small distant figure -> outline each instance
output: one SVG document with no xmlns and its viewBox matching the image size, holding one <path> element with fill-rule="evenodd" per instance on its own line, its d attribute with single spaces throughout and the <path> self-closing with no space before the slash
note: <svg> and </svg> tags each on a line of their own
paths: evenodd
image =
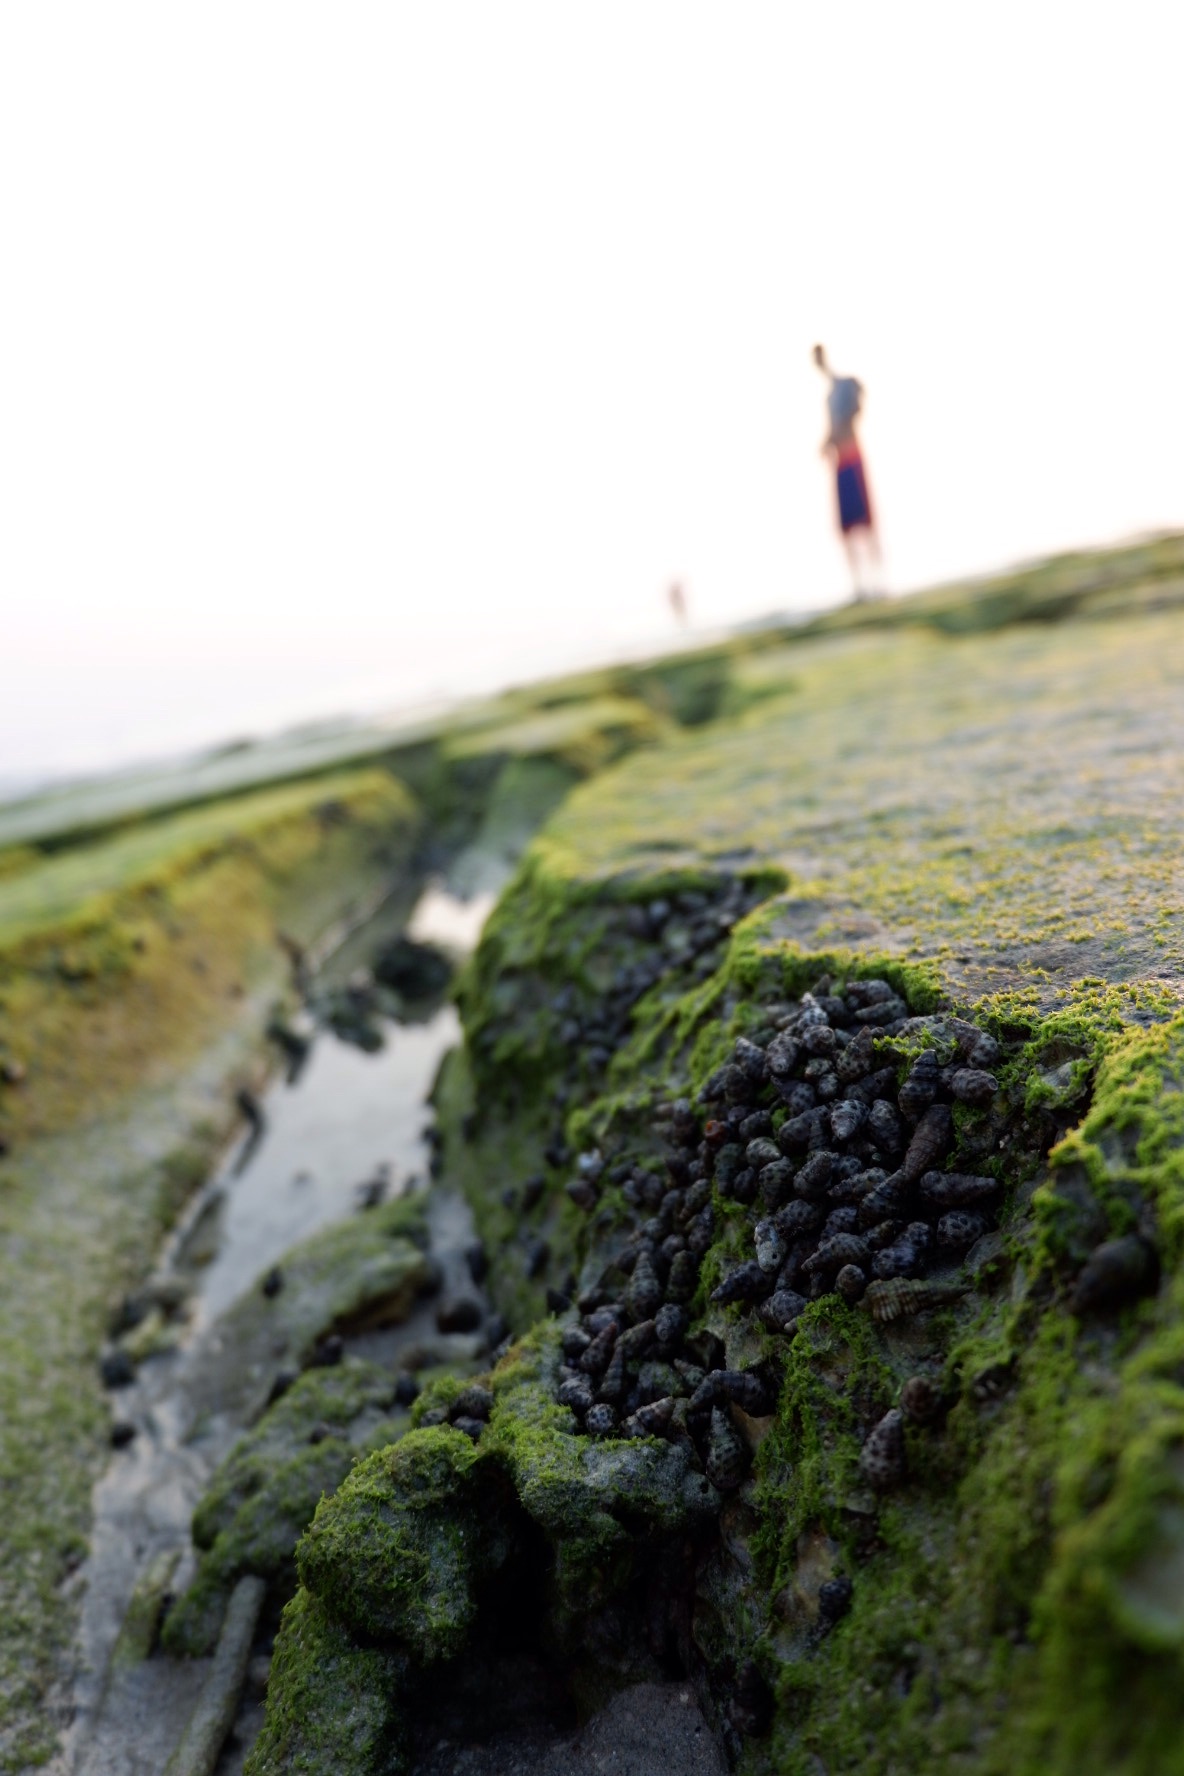
<svg viewBox="0 0 1184 1776">
<path fill-rule="evenodd" d="M 685 626 L 688 619 L 687 604 L 685 590 L 681 581 L 675 580 L 669 585 L 667 595 L 670 606 L 675 619 L 681 626 Z"/>
<path fill-rule="evenodd" d="M 860 556 L 862 552 L 878 573 L 882 562 L 862 456 L 856 433 L 856 423 L 862 407 L 863 387 L 856 378 L 836 376 L 829 367 L 823 345 L 814 346 L 813 361 L 830 382 L 827 399 L 829 430 L 821 450 L 835 465 L 839 525 L 852 576 L 854 597 L 858 601 L 875 595 L 861 580 Z"/>
</svg>

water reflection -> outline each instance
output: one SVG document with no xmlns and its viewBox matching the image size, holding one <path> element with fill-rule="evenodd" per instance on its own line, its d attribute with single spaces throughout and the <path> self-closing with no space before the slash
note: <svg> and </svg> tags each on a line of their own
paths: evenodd
<svg viewBox="0 0 1184 1776">
<path fill-rule="evenodd" d="M 455 1009 L 445 1005 L 423 1024 L 387 1027 L 384 1047 L 369 1054 L 325 1031 L 316 1038 L 296 1085 L 278 1080 L 262 1098 L 266 1131 L 243 1170 L 229 1183 L 225 1174 L 212 1187 L 223 1190 L 218 1251 L 198 1275 L 195 1308 L 203 1322 L 219 1315 L 292 1244 L 358 1209 L 358 1188 L 372 1180 L 379 1166 L 386 1166 L 397 1191 L 411 1173 L 426 1173 L 428 1154 L 421 1134 L 426 1118 L 424 1100 L 441 1055 L 460 1038 Z M 182 1265 L 191 1259 L 184 1248 L 177 1255 Z M 233 1155 L 226 1174 L 236 1168 Z"/>
</svg>

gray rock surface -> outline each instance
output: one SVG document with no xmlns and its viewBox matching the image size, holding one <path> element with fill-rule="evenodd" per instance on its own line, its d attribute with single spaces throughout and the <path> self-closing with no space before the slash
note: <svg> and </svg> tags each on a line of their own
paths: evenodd
<svg viewBox="0 0 1184 1776">
<path fill-rule="evenodd" d="M 725 1776 L 727 1768 L 689 1685 L 644 1683 L 621 1692 L 575 1733 L 546 1739 L 515 1735 L 484 1745 L 443 1742 L 415 1765 L 414 1776 L 675 1776 Z"/>
</svg>

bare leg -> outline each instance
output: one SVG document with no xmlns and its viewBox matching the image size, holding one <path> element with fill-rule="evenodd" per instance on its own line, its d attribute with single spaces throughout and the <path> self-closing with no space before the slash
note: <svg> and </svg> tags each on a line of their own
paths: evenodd
<svg viewBox="0 0 1184 1776">
<path fill-rule="evenodd" d="M 869 558 L 873 571 L 873 582 L 875 589 L 869 596 L 882 597 L 886 596 L 883 568 L 883 558 L 877 531 L 872 524 L 866 531 Z"/>
<path fill-rule="evenodd" d="M 884 596 L 882 568 L 883 564 L 878 535 L 873 526 L 869 525 L 848 533 L 845 542 L 855 584 L 854 596 L 856 601 L 864 601 Z M 862 562 L 863 574 L 859 569 L 858 562 Z M 860 579 L 865 579 L 867 583 L 861 586 Z"/>
<path fill-rule="evenodd" d="M 855 533 L 847 530 L 843 535 L 843 543 L 852 579 L 852 595 L 854 601 L 859 601 L 863 595 L 861 591 L 858 552 Z"/>
</svg>

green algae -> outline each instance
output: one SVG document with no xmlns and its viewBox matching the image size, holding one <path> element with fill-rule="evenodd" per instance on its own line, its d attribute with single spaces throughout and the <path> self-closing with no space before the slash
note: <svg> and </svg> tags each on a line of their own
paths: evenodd
<svg viewBox="0 0 1184 1776">
<path fill-rule="evenodd" d="M 1153 1581 L 1178 1546 L 1174 1471 L 1180 1218 L 1177 1007 L 1183 926 L 1176 891 L 1171 724 L 1182 671 L 1172 619 L 1035 627 L 1074 612 L 1115 615 L 1114 585 L 1169 598 L 1180 551 L 1156 543 L 1115 569 L 1090 557 L 1011 577 L 1011 584 L 839 619 L 824 633 L 710 662 L 659 715 L 699 726 L 620 763 L 563 804 L 497 915 L 462 1000 L 470 1047 L 440 1085 L 451 1172 L 460 1167 L 491 1249 L 515 1266 L 517 1217 L 498 1203 L 560 1129 L 572 1143 L 643 1124 L 664 1090 L 702 1083 L 766 991 L 796 992 L 819 972 L 884 974 L 920 1009 L 941 997 L 1028 1046 L 1003 1083 L 1023 1082 L 1035 1146 L 1055 1141 L 1046 1182 L 1016 1181 L 998 1276 L 982 1298 L 940 1328 L 956 1400 L 940 1431 L 909 1440 L 914 1479 L 875 1519 L 876 1548 L 843 1502 L 857 1431 L 823 1393 L 819 1375 L 858 1374 L 881 1404 L 895 1370 L 822 1315 L 802 1330 L 809 1336 L 767 1445 L 767 1515 L 791 1506 L 797 1544 L 823 1532 L 859 1570 L 852 1615 L 815 1645 L 772 1625 L 757 1651 L 781 1701 L 770 1767 L 967 1768 L 1170 1768 L 1175 1619 Z M 661 987 L 644 1000 L 593 1101 L 552 1105 L 562 1066 L 545 1001 L 572 979 L 595 993 L 618 958 L 613 907 L 733 870 L 760 871 L 778 897 L 737 932 L 725 962 L 692 989 Z M 1065 1311 L 1070 1276 L 1094 1240 L 1153 1219 L 1167 1275 L 1156 1301 L 1078 1328 Z M 56 952 L 51 964 L 75 998 L 135 974 L 133 945 Z M 551 1241 L 555 1272 L 580 1259 L 580 1224 L 555 1197 L 552 1167 L 530 1226 Z M 505 1291 L 520 1329 L 541 1312 L 544 1281 L 520 1274 Z M 635 697 L 657 711 L 656 691 L 609 681 L 554 691 L 557 706 L 589 694 Z M 1013 1361 L 1002 1400 L 979 1401 L 974 1376 Z M 776 1577 L 790 1570 L 790 1553 L 761 1527 L 755 1544 Z M 754 1619 L 752 1584 L 724 1593 Z M 514 742 L 531 751 L 529 721 Z"/>
<path fill-rule="evenodd" d="M 172 1579 L 180 1557 L 180 1549 L 164 1551 L 153 1559 L 137 1581 L 127 1608 L 112 1655 L 111 1672 L 142 1663 L 154 1650 Z"/>
<path fill-rule="evenodd" d="M 78 1602 L 71 1576 L 86 1551 L 91 1485 L 108 1453 L 109 1409 L 99 1385 L 96 1358 L 114 1302 L 142 1276 L 183 1197 L 208 1171 L 232 1126 L 227 1087 L 259 1076 L 259 1034 L 289 977 L 290 961 L 276 942 L 277 925 L 299 943 L 312 941 L 409 862 L 416 829 L 414 809 L 397 784 L 367 779 L 308 787 L 280 810 L 269 800 L 260 829 L 240 824 L 221 840 L 162 857 L 152 883 L 130 883 L 63 933 L 45 927 L 0 956 L 0 1046 L 27 1063 L 25 1082 L 2 1092 L 0 1124 L 13 1149 L 0 1163 L 0 1479 L 5 1495 L 4 1556 L 0 1566 L 0 1768 L 22 1769 L 51 1755 L 57 1728 L 45 1700 L 59 1678 Z M 319 811 L 329 799 L 338 809 L 328 822 Z"/>
<path fill-rule="evenodd" d="M 282 1359 L 303 1365 L 313 1357 L 317 1345 L 331 1333 L 400 1323 L 432 1282 L 422 1199 L 412 1196 L 392 1200 L 357 1218 L 330 1226 L 291 1249 L 283 1259 L 284 1288 L 272 1298 L 256 1287 L 239 1298 L 223 1316 L 224 1337 L 239 1351 L 239 1380 L 256 1370 L 269 1374 Z"/>
<path fill-rule="evenodd" d="M 904 1495 L 876 1508 L 858 1481 L 858 1453 L 864 1429 L 892 1400 L 914 1354 L 888 1351 L 865 1317 L 829 1303 L 809 1311 L 791 1348 L 775 1427 L 758 1452 L 754 1582 L 716 1589 L 736 1613 L 729 1632 L 751 1637 L 780 1703 L 773 1740 L 744 1754 L 754 1769 L 870 1768 L 1069 1769 L 1099 1745 L 1115 1769 L 1169 1769 L 1178 1617 L 1154 1577 L 1181 1545 L 1178 1408 L 1159 1391 L 1137 1404 L 1137 1364 L 1152 1361 L 1151 1320 L 1162 1321 L 1178 1377 L 1181 1353 L 1168 1300 L 1128 1310 L 1092 1360 L 1081 1348 L 1099 1336 L 1064 1313 L 1066 1281 L 1092 1244 L 1151 1209 L 1163 1251 L 1174 1259 L 1179 1239 L 1179 1018 L 1166 981 L 1080 976 L 1063 988 L 1044 971 L 971 1001 L 957 994 L 947 948 L 894 955 L 849 942 L 819 951 L 785 934 L 783 904 L 773 900 L 738 927 L 722 966 L 691 992 L 643 999 L 609 1072 L 615 1088 L 569 1112 L 568 1133 L 586 1144 L 676 1086 L 683 1067 L 701 1084 L 738 1032 L 758 1022 L 760 997 L 798 993 L 821 974 L 883 976 L 920 1011 L 950 1002 L 1016 1046 L 1000 1080 L 1025 1113 L 1034 1158 L 1013 1185 L 994 1289 L 933 1326 L 956 1399 L 938 1433 L 909 1433 L 912 1478 Z M 604 947 L 622 876 L 575 874 L 571 856 L 546 838 L 527 860 L 469 980 L 465 1026 L 480 1034 L 508 1019 L 511 1033 L 472 1050 L 469 1113 L 524 1068 L 528 1106 L 555 1078 L 534 979 L 569 979 Z M 827 1637 L 764 1612 L 759 1600 L 789 1593 L 802 1544 L 821 1533 L 857 1579 L 853 1612 Z M 1108 1506 L 1072 1477 L 1091 1441 L 1124 1446 L 1129 1413 L 1148 1430 L 1131 1443 L 1120 1489 Z M 574 796 L 551 827 L 569 828 L 583 798 L 579 827 L 601 855 L 604 782 Z M 1157 1706 L 1126 1708 L 1130 1672 L 1147 1652 L 1141 1683 L 1161 1691 Z M 728 1206 L 717 1203 L 722 1226 L 704 1270 L 708 1284 L 731 1252 Z M 666 863 L 649 879 L 626 864 L 628 892 L 658 894 Z M 1003 1401 L 976 1395 L 977 1377 L 1002 1376 Z M 1030 1192 L 1040 1148 L 1053 1141 L 1046 1182 Z M 1084 1461 L 1096 1493 L 1105 1463 Z M 520 971 L 511 991 L 496 995 L 507 969 Z M 959 1126 L 973 1133 L 975 1114 L 959 1112 Z M 519 1136 L 528 1118 L 506 1120 Z"/>
<path fill-rule="evenodd" d="M 237 1579 L 250 1572 L 289 1592 L 295 1589 L 295 1547 L 322 1497 L 334 1491 L 361 1455 L 392 1443 L 407 1429 L 407 1416 L 392 1410 L 391 1376 L 378 1365 L 350 1358 L 339 1367 L 305 1371 L 239 1442 L 216 1471 L 193 1516 L 192 1535 L 200 1554 L 196 1577 L 168 1614 L 162 1638 L 168 1652 L 192 1656 L 208 1653 L 216 1642 L 229 1596 Z"/>
<path fill-rule="evenodd" d="M 605 1187 L 597 1215 L 582 1225 L 556 1203 L 564 1168 L 542 1163 L 546 1145 L 646 1153 L 646 1127 L 665 1097 L 701 1087 L 737 1033 L 760 1027 L 763 1003 L 799 993 L 820 975 L 885 977 L 917 1012 L 948 1007 L 988 1028 L 1008 1046 L 999 1081 L 1021 1150 L 1006 1161 L 1004 1216 L 962 1305 L 887 1330 L 832 1300 L 810 1307 L 783 1353 L 780 1397 L 745 1497 L 731 1501 L 699 1584 L 701 1650 L 725 1686 L 742 1649 L 756 1659 L 777 1700 L 772 1737 L 744 1745 L 742 1766 L 755 1771 L 1144 1771 L 1180 1769 L 1178 1572 L 1184 1540 L 1180 1259 L 1180 918 L 1169 745 L 1184 663 L 1173 622 L 1151 613 L 1124 627 L 1062 620 L 1075 611 L 1101 615 L 1120 576 L 1170 597 L 1181 550 L 1172 539 L 1124 560 L 1070 559 L 976 590 L 848 616 L 730 663 L 727 691 L 743 710 L 632 756 L 570 794 L 523 860 L 460 990 L 467 1045 L 438 1088 L 447 1177 L 462 1179 L 498 1264 L 519 1230 L 501 1192 L 537 1168 L 547 1183 L 532 1216 L 561 1266 L 591 1274 L 625 1220 L 620 1193 Z M 604 1076 L 574 1074 L 552 1001 L 568 987 L 590 1003 L 629 957 L 618 908 L 741 871 L 760 878 L 767 897 L 698 980 L 664 978 L 636 1002 Z M 1135 1227 L 1155 1230 L 1165 1281 L 1152 1299 L 1076 1320 L 1068 1309 L 1073 1278 L 1094 1243 Z M 564 1644 L 579 1646 L 579 1611 L 628 1580 L 634 1534 L 610 1463 L 565 1588 Z M 946 1406 L 936 1425 L 908 1430 L 908 1481 L 888 1498 L 871 1496 L 858 1469 L 862 1437 L 918 1365 L 942 1381 Z M 717 1232 L 692 1310 L 737 1361 L 770 1357 L 779 1341 L 743 1330 L 735 1310 L 706 1312 L 706 1288 L 738 1249 L 741 1216 L 716 1198 Z M 546 1390 L 517 1397 L 502 1384 L 483 1449 L 530 1441 L 558 1410 Z M 826 1633 L 815 1603 L 820 1578 L 845 1569 L 854 1584 L 851 1612 Z M 989 1170 L 989 1118 L 960 1107 L 958 1136 Z M 546 1458 L 567 1478 L 572 1454 L 548 1437 Z M 901 1068 L 928 1035 L 884 1047 Z M 542 1303 L 514 1285 L 520 1326 Z"/>
<path fill-rule="evenodd" d="M 515 1522 L 534 1524 L 548 1553 L 547 1604 L 550 1631 L 560 1636 L 630 1581 L 651 1540 L 686 1530 L 712 1516 L 719 1502 L 708 1483 L 690 1467 L 684 1451 L 656 1439 L 591 1441 L 575 1434 L 572 1415 L 553 1398 L 559 1355 L 557 1329 L 543 1326 L 514 1349 L 485 1380 L 495 1396 L 489 1425 L 476 1445 L 449 1425 L 424 1425 L 423 1413 L 454 1399 L 460 1387 L 442 1381 L 427 1397 L 418 1426 L 397 1444 L 359 1463 L 333 1498 L 324 1501 L 297 1552 L 301 1578 L 355 1632 L 403 1646 L 422 1664 L 457 1654 L 474 1622 L 480 1585 L 529 1546 Z"/>
<path fill-rule="evenodd" d="M 477 1233 L 489 1251 L 498 1253 L 498 1263 L 485 1283 L 492 1299 L 514 1330 L 524 1332 L 545 1312 L 545 1280 L 529 1275 L 529 1258 L 520 1238 L 524 1229 L 552 1241 L 560 1214 L 550 1193 L 525 1213 L 515 1201 L 505 1201 L 504 1191 L 545 1164 L 541 1157 L 551 1126 L 542 1108 L 536 1105 L 534 1114 L 507 1115 L 494 1106 L 477 1115 L 475 1090 L 468 1050 L 456 1049 L 446 1056 L 432 1092 L 432 1102 L 441 1127 L 449 1131 L 449 1180 L 463 1191 L 472 1208 Z M 567 1255 L 565 1247 L 555 1246 L 559 1261 Z"/>
<path fill-rule="evenodd" d="M 481 1482 L 488 1464 L 464 1432 L 444 1426 L 412 1430 L 398 1443 L 360 1462 L 334 1496 L 322 1502 L 296 1552 L 302 1585 L 331 1605 L 334 1615 L 357 1636 L 385 1641 L 427 1665 L 459 1651 L 476 1616 L 479 1584 L 508 1559 L 511 1544 L 495 1507 L 490 1509 Z"/>
<path fill-rule="evenodd" d="M 546 757 L 565 767 L 578 777 L 590 776 L 637 745 L 656 742 L 664 730 L 652 711 L 639 700 L 610 695 L 525 713 L 517 719 L 457 734 L 446 743 L 445 754 L 452 759 L 501 753 L 516 757 Z"/>
<path fill-rule="evenodd" d="M 718 1497 L 681 1450 L 654 1439 L 590 1441 L 576 1435 L 571 1413 L 554 1402 L 554 1380 L 560 1357 L 556 1327 L 539 1327 L 482 1379 L 495 1396 L 490 1421 L 477 1444 L 449 1425 L 419 1425 L 397 1443 L 358 1462 L 334 1495 L 323 1500 L 296 1553 L 303 1590 L 284 1618 L 268 1698 L 268 1726 L 262 1744 L 272 1746 L 288 1721 L 303 1732 L 306 1687 L 319 1681 L 297 1630 L 310 1610 L 333 1627 L 339 1647 L 381 1648 L 405 1674 L 462 1655 L 482 1613 L 493 1620 L 538 1592 L 537 1638 L 548 1649 L 576 1650 L 589 1617 L 624 1593 L 669 1546 L 678 1547 L 716 1513 Z M 594 1694 L 604 1653 L 583 1651 L 585 1691 Z M 454 1399 L 459 1388 L 445 1381 L 425 1393 L 428 1412 Z"/>
<path fill-rule="evenodd" d="M 54 1732 L 40 1705 L 73 1610 L 60 1587 L 84 1551 L 88 1485 L 104 1448 L 105 1410 L 99 1393 L 74 1384 L 80 1363 L 88 1371 L 112 1298 L 141 1274 L 153 1244 L 210 1164 L 229 1123 L 221 1091 L 207 1088 L 196 1120 L 188 1106 L 159 1142 L 137 1128 L 134 1145 L 155 1155 L 142 1166 L 94 1161 L 145 1108 L 145 1093 L 162 1100 L 230 1026 L 234 1084 L 256 1075 L 255 1035 L 283 986 L 288 966 L 275 934 L 308 946 L 407 868 L 427 811 L 436 847 L 469 844 L 478 888 L 492 854 L 503 871 L 530 831 L 582 772 L 667 732 L 671 723 L 707 720 L 728 682 L 732 649 L 610 674 L 601 685 L 514 693 L 465 719 L 390 743 L 378 735 L 269 749 L 185 777 L 176 773 L 13 811 L 38 842 L 0 851 L 0 911 L 7 947 L 0 959 L 0 1054 L 28 1063 L 23 1086 L 0 1086 L 0 1136 L 13 1142 L 14 1157 L 0 1167 L 6 1228 L 17 1264 L 5 1334 L 5 1478 L 21 1494 L 6 1531 L 5 1621 L 0 1761 L 47 1755 Z M 532 727 L 531 711 L 600 696 L 598 708 Z M 44 1176 L 73 1137 L 80 1145 L 50 1190 Z M 524 1276 L 521 1324 L 532 1318 L 539 1293 Z M 467 726 L 485 737 L 453 748 L 453 732 Z M 14 1286 L 35 1276 L 41 1281 L 26 1301 Z M 74 1278 L 65 1315 L 57 1278 Z M 36 1468 L 45 1476 L 35 1498 L 25 1479 Z M 421 807 L 389 773 L 392 767 L 412 786 Z"/>
<path fill-rule="evenodd" d="M 517 1502 L 544 1535 L 552 1560 L 549 1582 L 549 1626 L 560 1640 L 570 1639 L 580 1620 L 619 1592 L 632 1579 L 652 1540 L 693 1528 L 713 1515 L 719 1500 L 707 1481 L 690 1467 L 684 1451 L 654 1438 L 597 1441 L 574 1435 L 571 1413 L 555 1403 L 555 1378 L 560 1358 L 556 1328 L 542 1327 L 494 1371 L 495 1405 L 482 1447 L 509 1472 Z"/>
<path fill-rule="evenodd" d="M 1017 624 L 1053 624 L 1071 617 L 1131 620 L 1132 615 L 1178 607 L 1184 597 L 1184 535 L 1169 533 L 1134 545 L 1070 552 L 983 579 L 937 587 L 905 598 L 852 605 L 824 614 L 806 626 L 805 635 L 923 625 L 949 635 L 976 635 Z"/>
<path fill-rule="evenodd" d="M 285 1610 L 273 1657 L 265 1725 L 245 1765 L 246 1776 L 399 1776 L 406 1766 L 402 1731 L 401 1692 L 406 1679 L 407 1662 L 387 1650 L 356 1645 L 344 1628 L 314 1596 L 301 1589 Z"/>
<path fill-rule="evenodd" d="M 1051 988 L 1090 973 L 1112 980 L 1164 978 L 1179 964 L 1179 920 L 1172 876 L 1171 771 L 1158 737 L 1170 726 L 1181 670 L 1179 635 L 1169 620 L 1151 617 L 1120 632 L 1083 625 L 1005 631 L 966 642 L 912 634 L 831 636 L 792 651 L 796 692 L 627 761 L 575 792 L 547 828 L 545 855 L 550 876 L 581 884 L 735 859 L 786 868 L 793 884 L 779 915 L 780 934 L 811 952 L 858 938 L 880 954 L 936 958 L 961 998 L 1025 983 L 1041 969 Z"/>
</svg>

